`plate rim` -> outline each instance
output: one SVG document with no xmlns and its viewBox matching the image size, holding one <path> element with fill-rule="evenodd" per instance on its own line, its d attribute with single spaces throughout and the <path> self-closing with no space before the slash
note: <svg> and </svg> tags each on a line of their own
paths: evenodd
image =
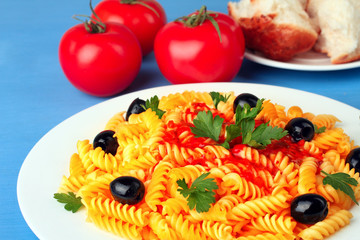
<svg viewBox="0 0 360 240">
<path fill-rule="evenodd" d="M 360 67 L 360 60 L 357 60 L 352 62 L 340 64 L 319 65 L 301 64 L 300 63 L 284 62 L 275 60 L 264 57 L 261 52 L 254 50 L 253 50 L 246 48 L 245 50 L 244 57 L 250 61 L 263 65 L 276 68 L 289 70 L 306 71 L 334 71 L 354 69 Z M 317 53 L 320 54 L 322 53 Z"/>
<path fill-rule="evenodd" d="M 312 96 L 321 98 L 326 101 L 335 102 L 342 105 L 347 107 L 349 111 L 356 111 L 360 116 L 360 110 L 354 107 L 347 104 L 331 98 L 321 95 L 302 90 L 286 87 L 266 84 L 252 83 L 244 83 L 230 82 L 228 83 L 200 83 L 188 84 L 170 85 L 162 86 L 140 90 L 112 98 L 98 103 L 84 109 L 76 113 L 62 121 L 58 124 L 52 128 L 37 141 L 31 149 L 24 160 L 19 171 L 17 181 L 17 197 L 18 203 L 21 213 L 27 224 L 34 234 L 42 239 L 42 234 L 40 230 L 36 228 L 35 224 L 30 221 L 29 217 L 26 212 L 26 209 L 24 212 L 23 198 L 22 194 L 20 190 L 22 177 L 31 158 L 34 153 L 41 144 L 58 129 L 64 127 L 70 122 L 74 119 L 81 117 L 83 113 L 91 111 L 90 109 L 96 109 L 94 111 L 98 108 L 104 105 L 110 105 L 114 103 L 120 99 L 128 98 L 139 93 L 144 92 L 148 94 L 151 92 L 161 90 L 172 90 L 175 92 L 181 92 L 187 90 L 192 90 L 201 92 L 205 90 L 193 90 L 204 85 L 205 85 L 209 88 L 217 89 L 223 86 L 228 85 L 224 88 L 234 86 L 243 86 L 253 88 L 257 87 L 272 88 L 280 90 L 288 90 Z M 69 163 L 69 159 L 65 159 L 65 162 Z M 102 231 L 101 229 L 102 234 L 107 234 Z M 116 110 L 112 113 L 115 114 Z M 109 236 L 110 239 L 113 235 Z M 53 201 L 58 204 L 55 200 Z M 65 175 L 66 173 L 62 174 Z"/>
</svg>

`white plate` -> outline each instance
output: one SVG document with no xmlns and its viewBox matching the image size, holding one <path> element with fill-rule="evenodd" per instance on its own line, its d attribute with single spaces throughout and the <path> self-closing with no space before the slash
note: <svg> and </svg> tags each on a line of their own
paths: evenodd
<svg viewBox="0 0 360 240">
<path fill-rule="evenodd" d="M 360 60 L 348 63 L 340 64 L 331 64 L 330 59 L 326 54 L 318 53 L 313 51 L 309 51 L 301 54 L 296 55 L 294 58 L 287 62 L 283 62 L 270 59 L 265 57 L 261 52 L 252 50 L 246 49 L 245 53 L 245 57 L 250 60 L 254 62 L 268 66 L 273 67 L 292 70 L 313 71 L 329 71 L 351 69 L 360 67 Z"/>
<path fill-rule="evenodd" d="M 89 240 L 102 239 L 120 239 L 111 234 L 101 230 L 91 223 L 87 223 L 84 209 L 74 214 L 63 209 L 63 205 L 57 202 L 53 197 L 58 188 L 63 174 L 68 175 L 68 169 L 70 157 L 76 150 L 76 141 L 86 139 L 93 139 L 98 132 L 102 130 L 107 121 L 117 112 L 127 109 L 130 103 L 136 98 L 148 99 L 155 95 L 162 96 L 170 93 L 181 92 L 187 90 L 228 92 L 233 91 L 237 94 L 245 92 L 253 93 L 259 97 L 270 99 L 274 102 L 287 106 L 297 105 L 308 111 L 318 114 L 325 113 L 333 114 L 340 118 L 342 122 L 339 126 L 344 128 L 347 133 L 354 139 L 356 143 L 360 145 L 360 123 L 359 118 L 360 110 L 331 99 L 310 93 L 287 88 L 256 84 L 230 83 L 211 83 L 207 84 L 174 85 L 144 90 L 117 97 L 89 108 L 71 117 L 60 124 L 47 133 L 34 147 L 30 152 L 22 165 L 18 178 L 17 190 L 19 205 L 25 219 L 32 230 L 42 240 L 85 239 Z M 355 207 L 352 211 L 354 215 L 352 222 L 345 230 L 336 234 L 336 239 L 355 239 L 350 236 L 360 236 L 360 207 Z"/>
</svg>

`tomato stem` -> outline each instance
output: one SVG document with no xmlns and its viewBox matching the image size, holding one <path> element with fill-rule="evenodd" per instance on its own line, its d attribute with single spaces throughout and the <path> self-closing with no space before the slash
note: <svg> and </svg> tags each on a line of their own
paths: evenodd
<svg viewBox="0 0 360 240">
<path fill-rule="evenodd" d="M 82 15 L 78 14 L 73 16 L 73 18 L 80 21 L 84 23 L 85 28 L 87 32 L 92 33 L 104 33 L 106 30 L 106 26 L 95 12 L 92 6 L 92 1 L 90 0 L 90 7 L 91 11 L 94 15 L 96 18 L 96 19 L 86 15 Z M 86 21 L 84 21 L 77 17 L 82 17 L 90 19 Z"/>
<path fill-rule="evenodd" d="M 138 4 L 143 6 L 149 9 L 154 12 L 157 16 L 158 17 L 160 17 L 159 13 L 153 8 L 149 5 L 143 2 L 136 0 L 120 0 L 120 3 L 125 4 Z"/>
<path fill-rule="evenodd" d="M 222 39 L 220 30 L 219 26 L 214 17 L 218 17 L 216 13 L 207 11 L 207 10 L 206 6 L 203 5 L 197 12 L 188 16 L 184 16 L 177 19 L 174 21 L 182 22 L 185 26 L 193 28 L 201 25 L 208 19 L 215 28 L 218 34 L 221 43 L 222 41 Z M 215 16 L 211 16 L 210 14 L 215 14 Z"/>
<path fill-rule="evenodd" d="M 207 10 L 206 6 L 202 6 L 198 12 L 198 13 L 195 18 L 191 18 L 191 16 L 188 20 L 190 25 L 194 27 L 200 25 L 205 21 L 207 16 L 206 11 Z"/>
</svg>

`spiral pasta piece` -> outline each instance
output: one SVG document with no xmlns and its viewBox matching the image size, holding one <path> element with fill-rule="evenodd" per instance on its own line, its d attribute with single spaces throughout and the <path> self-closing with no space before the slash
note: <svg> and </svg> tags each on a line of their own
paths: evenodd
<svg viewBox="0 0 360 240">
<path fill-rule="evenodd" d="M 141 240 L 142 238 L 141 234 L 142 230 L 142 228 L 131 224 L 130 223 L 121 221 L 111 217 L 98 215 L 94 214 L 88 214 L 88 219 L 101 229 L 112 233 L 121 237 L 128 238 L 128 239 Z"/>
<path fill-rule="evenodd" d="M 118 170 L 119 163 L 118 161 L 112 154 L 104 152 L 101 147 L 97 147 L 96 149 L 90 151 L 89 153 L 89 157 L 92 159 L 94 166 L 104 171 L 109 172 L 113 172 Z"/>
<path fill-rule="evenodd" d="M 265 195 L 264 191 L 261 188 L 254 184 L 246 180 L 236 173 L 229 173 L 223 177 L 223 181 L 220 188 L 224 189 L 228 188 L 231 193 L 239 196 L 243 198 L 244 199 L 253 199 L 258 198 Z"/>
<path fill-rule="evenodd" d="M 161 206 L 162 199 L 164 198 L 166 189 L 167 175 L 169 172 L 173 167 L 172 163 L 166 162 L 161 162 L 156 168 L 153 174 L 152 175 L 152 180 L 149 185 L 147 191 L 145 198 L 146 202 L 153 211 L 157 211 L 157 206 Z"/>
<path fill-rule="evenodd" d="M 285 194 L 279 194 L 274 196 L 266 196 L 252 200 L 241 203 L 234 207 L 229 215 L 229 218 L 235 220 L 251 219 L 252 218 L 266 215 L 268 213 L 279 211 L 286 208 L 291 205 L 287 202 L 288 198 Z"/>
<path fill-rule="evenodd" d="M 301 108 L 298 106 L 294 106 L 290 107 L 287 111 L 287 116 L 289 119 L 302 117 L 303 116 L 303 112 Z"/>
<path fill-rule="evenodd" d="M 273 125 L 273 121 L 278 118 L 278 113 L 276 108 L 275 105 L 268 100 L 265 100 L 262 105 L 263 109 L 262 110 L 256 117 L 257 120 L 261 119 L 265 122 L 270 122 L 270 125 L 274 126 Z"/>
<path fill-rule="evenodd" d="M 313 124 L 315 124 L 318 128 L 325 127 L 327 128 L 325 129 L 331 129 L 335 127 L 336 122 L 340 122 L 340 120 L 336 117 L 334 115 L 328 114 L 320 114 L 318 115 L 317 115 L 311 120 Z"/>
<path fill-rule="evenodd" d="M 181 235 L 179 232 L 172 228 L 172 227 L 168 222 L 161 214 L 156 212 L 152 212 L 149 217 L 150 221 L 149 220 L 149 225 L 157 236 L 161 239 L 181 239 Z"/>
<path fill-rule="evenodd" d="M 246 159 L 255 164 L 257 164 L 266 168 L 266 169 L 271 171 L 274 168 L 273 163 L 273 162 L 264 155 L 259 153 L 259 151 L 255 149 L 250 147 L 244 146 L 237 154 L 236 152 L 236 156 Z"/>
<path fill-rule="evenodd" d="M 321 133 L 315 136 L 313 140 L 316 146 L 322 149 L 329 150 L 327 149 L 332 149 L 336 147 L 338 143 L 342 141 L 344 137 L 343 130 L 339 128 L 332 128 L 334 129 L 327 130 L 323 133 Z"/>
<path fill-rule="evenodd" d="M 213 239 L 222 239 L 226 240 L 228 239 L 232 239 L 231 232 L 232 234 L 232 227 L 223 223 L 216 222 L 212 221 L 203 221 L 202 225 L 201 226 L 202 229 L 205 234 Z"/>
<path fill-rule="evenodd" d="M 170 198 L 165 201 L 161 203 L 162 209 L 162 215 L 168 215 L 179 214 L 182 212 L 188 213 L 190 209 L 189 208 L 185 199 L 181 198 Z"/>
<path fill-rule="evenodd" d="M 137 209 L 135 206 L 131 206 L 126 204 L 124 205 L 114 200 L 109 199 L 102 196 L 98 196 L 91 199 L 89 203 L 87 203 L 88 211 L 95 212 L 93 213 L 115 218 L 122 221 L 142 227 L 148 225 L 148 216 L 149 212 L 145 212 L 141 209 Z"/>
<path fill-rule="evenodd" d="M 352 214 L 349 211 L 345 210 L 341 210 L 326 218 L 326 219 L 313 225 L 308 228 L 305 229 L 301 232 L 299 234 L 300 237 L 305 240 L 319 240 L 329 236 L 341 228 L 350 223 L 350 219 L 352 218 Z"/>
<path fill-rule="evenodd" d="M 83 186 L 84 186 L 86 181 L 84 177 L 80 175 L 78 176 L 74 176 L 72 175 L 68 177 L 68 178 L 64 176 L 62 178 L 58 192 L 64 193 L 71 192 L 76 192 Z"/>
<path fill-rule="evenodd" d="M 315 193 L 316 191 L 315 186 L 316 188 L 316 181 L 317 163 L 315 158 L 309 157 L 304 159 L 299 169 L 299 173 L 298 190 L 299 194 L 311 193 Z"/>
<path fill-rule="evenodd" d="M 207 238 L 206 234 L 202 231 L 201 225 L 197 223 L 192 223 L 188 220 L 183 218 L 185 217 L 181 214 L 177 215 L 165 216 L 167 222 L 175 231 L 181 235 L 181 239 L 207 239 Z"/>
<path fill-rule="evenodd" d="M 285 234 L 293 235 L 293 231 L 297 223 L 289 216 L 285 216 L 274 214 L 275 215 L 267 214 L 264 216 L 262 216 L 254 219 L 253 218 L 251 222 L 255 228 L 264 232 L 278 233 Z"/>
<path fill-rule="evenodd" d="M 80 175 L 85 175 L 86 171 L 80 158 L 78 154 L 74 153 L 71 157 L 70 161 L 70 165 L 69 170 L 70 175 L 75 175 L 73 176 Z"/>
<path fill-rule="evenodd" d="M 108 121 L 105 126 L 105 129 L 115 131 L 120 123 L 126 122 L 125 121 L 125 117 L 124 119 L 125 110 L 114 115 Z"/>
<path fill-rule="evenodd" d="M 241 237 L 235 238 L 238 240 L 288 240 L 295 239 L 295 237 L 294 236 L 284 235 L 279 233 L 277 234 L 268 233 L 264 233 L 262 234 L 258 234 L 253 236 Z"/>
</svg>

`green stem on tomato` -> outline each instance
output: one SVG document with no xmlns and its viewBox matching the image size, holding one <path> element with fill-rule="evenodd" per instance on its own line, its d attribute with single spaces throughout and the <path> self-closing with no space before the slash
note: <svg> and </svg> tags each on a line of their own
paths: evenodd
<svg viewBox="0 0 360 240">
<path fill-rule="evenodd" d="M 182 22 L 185 26 L 193 28 L 194 27 L 202 25 L 208 19 L 215 28 L 218 34 L 220 41 L 221 43 L 222 41 L 222 39 L 220 29 L 218 24 L 214 18 L 214 17 L 209 14 L 214 14 L 215 14 L 215 18 L 216 17 L 216 13 L 211 12 L 209 13 L 207 10 L 206 6 L 203 5 L 197 12 L 189 16 L 184 16 L 177 19 L 174 21 Z"/>
<path fill-rule="evenodd" d="M 91 16 L 76 14 L 78 15 L 74 15 L 73 18 L 80 21 L 84 23 L 85 28 L 87 32 L 92 33 L 104 33 L 106 30 L 106 26 L 101 20 L 94 10 L 92 6 L 92 1 L 90 0 L 90 8 L 92 13 L 94 14 L 95 18 L 89 17 Z M 87 18 L 90 20 L 84 21 L 77 17 L 82 17 Z"/>
<path fill-rule="evenodd" d="M 202 6 L 199 11 L 199 12 L 194 19 L 193 23 L 190 24 L 193 26 L 197 26 L 203 23 L 206 19 L 206 6 Z"/>
<path fill-rule="evenodd" d="M 157 16 L 158 17 L 160 17 L 159 13 L 153 8 L 149 5 L 143 2 L 136 0 L 120 0 L 120 3 L 125 4 L 138 4 L 143 6 L 149 9 L 154 12 Z"/>
</svg>

